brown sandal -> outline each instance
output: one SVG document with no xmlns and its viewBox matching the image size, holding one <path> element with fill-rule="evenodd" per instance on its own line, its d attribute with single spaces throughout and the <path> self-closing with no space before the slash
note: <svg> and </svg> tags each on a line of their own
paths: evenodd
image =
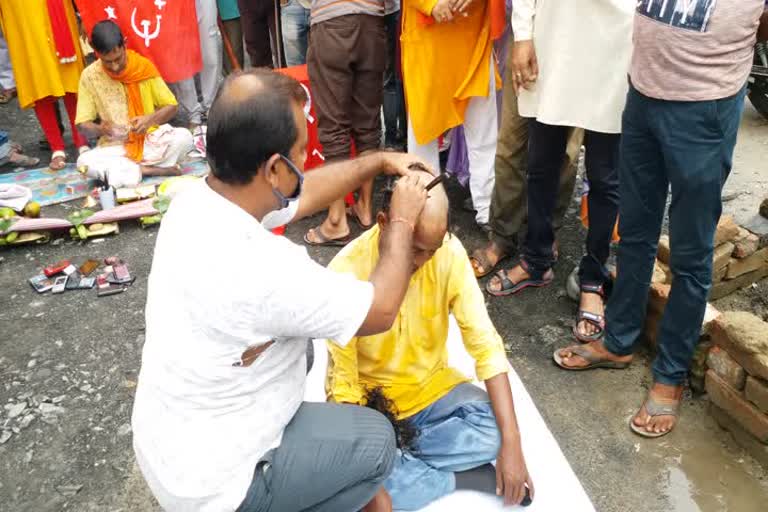
<svg viewBox="0 0 768 512">
<path fill-rule="evenodd" d="M 351 240 L 351 235 L 349 234 L 340 238 L 330 238 L 323 234 L 320 226 L 308 230 L 303 239 L 306 244 L 311 246 L 340 247 L 346 246 Z M 308 239 L 311 231 L 314 235 L 315 241 Z"/>
<path fill-rule="evenodd" d="M 496 264 L 492 265 L 488 254 L 487 247 L 485 248 L 479 248 L 474 251 L 470 257 L 470 262 L 472 266 L 475 277 L 479 279 L 491 274 L 502 262 L 509 258 L 507 254 L 502 252 L 502 255 L 497 259 Z M 480 272 L 478 268 L 482 268 L 485 272 Z"/>
</svg>

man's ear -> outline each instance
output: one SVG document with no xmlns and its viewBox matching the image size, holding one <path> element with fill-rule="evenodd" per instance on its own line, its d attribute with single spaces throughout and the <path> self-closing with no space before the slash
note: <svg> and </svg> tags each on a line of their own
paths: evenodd
<svg viewBox="0 0 768 512">
<path fill-rule="evenodd" d="M 270 183 L 273 187 L 277 188 L 278 184 L 279 168 L 277 164 L 280 160 L 280 156 L 277 154 L 273 154 L 264 164 L 264 176 L 268 183 Z"/>
<path fill-rule="evenodd" d="M 387 224 L 388 224 L 388 218 L 386 214 L 384 212 L 380 211 L 376 216 L 376 220 L 379 226 L 380 230 L 381 230 L 385 229 Z"/>
</svg>

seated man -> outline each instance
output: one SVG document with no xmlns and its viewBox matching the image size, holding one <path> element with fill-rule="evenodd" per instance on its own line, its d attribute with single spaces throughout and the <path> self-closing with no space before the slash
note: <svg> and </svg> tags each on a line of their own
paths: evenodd
<svg viewBox="0 0 768 512">
<path fill-rule="evenodd" d="M 533 495 L 533 488 L 524 459 L 508 376 L 509 365 L 503 344 L 489 317 L 469 259 L 460 241 L 447 233 L 449 205 L 442 184 L 429 191 L 429 198 L 415 229 L 411 281 L 394 326 L 383 334 L 354 338 L 345 348 L 330 342 L 326 391 L 330 401 L 373 406 L 381 403 L 381 391 L 394 406 L 395 425 L 407 419 L 407 431 L 415 427 L 419 432 L 410 446 L 401 446 L 395 468 L 385 484 L 395 510 L 416 510 L 457 489 L 470 489 L 503 495 L 507 504 L 524 502 L 527 485 Z M 389 216 L 389 193 L 385 192 L 383 211 L 377 215 L 378 225 L 362 235 L 336 256 L 328 267 L 366 280 L 379 259 L 379 247 L 394 224 L 406 221 Z M 478 379 L 485 381 L 487 392 L 469 383 L 465 376 L 448 366 L 447 340 L 450 313 L 457 319 L 466 349 L 475 360 Z M 425 172 L 420 179 L 427 183 L 432 177 Z M 490 463 L 496 459 L 496 470 Z"/>
<path fill-rule="evenodd" d="M 137 185 L 144 175 L 166 176 L 180 174 L 178 161 L 194 148 L 192 135 L 187 129 L 170 127 L 167 123 L 177 114 L 177 102 L 152 62 L 135 52 L 125 48 L 125 39 L 117 24 L 111 21 L 101 21 L 94 26 L 90 41 L 99 59 L 87 67 L 81 75 L 76 119 L 77 128 L 90 137 L 99 137 L 99 147 L 81 155 L 77 162 L 78 167 L 86 166 L 89 177 L 105 180 L 116 187 Z"/>
</svg>

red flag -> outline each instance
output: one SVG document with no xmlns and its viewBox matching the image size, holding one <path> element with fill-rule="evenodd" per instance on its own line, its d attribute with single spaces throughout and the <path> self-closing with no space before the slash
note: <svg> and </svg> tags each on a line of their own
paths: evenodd
<svg viewBox="0 0 768 512">
<path fill-rule="evenodd" d="M 76 0 L 86 30 L 89 36 L 94 25 L 101 21 L 110 19 L 119 25 L 127 40 L 127 46 L 153 61 L 165 81 L 171 83 L 190 78 L 202 68 L 202 62 L 195 4 L 195 0 Z"/>
</svg>

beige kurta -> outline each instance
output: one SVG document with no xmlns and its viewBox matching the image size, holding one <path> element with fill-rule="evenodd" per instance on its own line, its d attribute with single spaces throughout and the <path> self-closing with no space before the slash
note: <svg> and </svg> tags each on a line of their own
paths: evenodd
<svg viewBox="0 0 768 512">
<path fill-rule="evenodd" d="M 637 0 L 514 0 L 512 23 L 516 41 L 533 39 L 539 66 L 539 77 L 531 91 L 522 91 L 517 102 L 522 117 L 534 118 L 545 124 L 577 127 L 604 133 L 621 133 L 621 119 L 628 87 L 627 77 L 632 53 L 632 25 Z"/>
</svg>

